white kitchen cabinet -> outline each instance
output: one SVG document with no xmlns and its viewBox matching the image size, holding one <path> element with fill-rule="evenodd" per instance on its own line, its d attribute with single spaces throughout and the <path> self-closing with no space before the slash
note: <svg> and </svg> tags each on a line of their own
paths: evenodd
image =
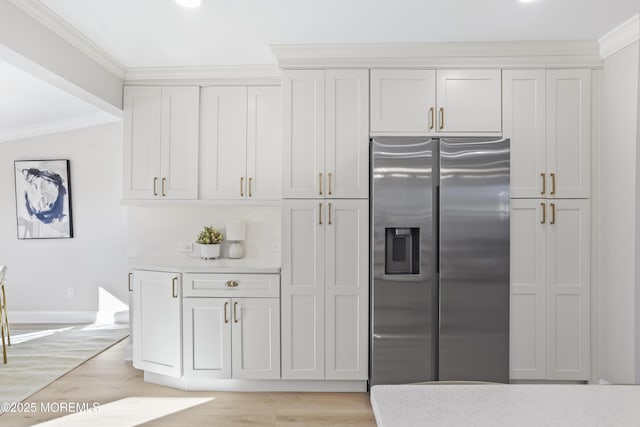
<svg viewBox="0 0 640 427">
<path fill-rule="evenodd" d="M 181 298 L 181 278 L 179 274 L 164 272 L 134 270 L 133 277 L 133 294 L 134 308 L 132 312 L 133 318 L 133 367 L 147 371 L 174 377 L 182 377 L 182 346 L 181 335 L 182 331 Z"/>
<path fill-rule="evenodd" d="M 247 200 L 276 200 L 280 198 L 281 188 L 281 139 L 280 132 L 281 114 L 280 88 L 275 86 L 255 87 L 204 87 L 201 92 L 201 129 L 200 184 L 202 199 Z"/>
<path fill-rule="evenodd" d="M 511 139 L 511 198 L 590 198 L 590 104 L 590 70 L 580 69 L 566 70 L 504 70 L 503 75 L 503 110 L 504 136 Z"/>
<path fill-rule="evenodd" d="M 369 92 L 369 76 L 367 70 L 284 70 L 283 75 L 283 174 L 283 198 L 368 198 Z"/>
<path fill-rule="evenodd" d="M 436 135 L 440 133 L 471 133 L 476 134 L 501 132 L 501 70 L 371 70 L 371 133 L 383 135 Z"/>
<path fill-rule="evenodd" d="M 368 200 L 283 200 L 282 293 L 282 351 L 282 379 L 367 379 L 368 369 Z"/>
<path fill-rule="evenodd" d="M 124 91 L 124 199 L 196 199 L 198 195 L 198 151 L 199 119 L 199 95 L 197 87 L 175 87 L 125 86 Z"/>
<path fill-rule="evenodd" d="M 184 299 L 184 360 L 185 376 L 207 379 L 280 379 L 280 319 L 279 300 L 275 298 L 209 298 L 198 297 Z"/>
<path fill-rule="evenodd" d="M 510 331 L 510 379 L 515 380 L 588 380 L 590 373 L 590 201 L 567 199 L 554 200 L 536 199 L 511 199 L 511 308 Z"/>
</svg>

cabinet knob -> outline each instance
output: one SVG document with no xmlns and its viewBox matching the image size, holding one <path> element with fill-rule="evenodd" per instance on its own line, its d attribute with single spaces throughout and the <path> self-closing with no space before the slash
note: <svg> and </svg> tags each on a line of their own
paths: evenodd
<svg viewBox="0 0 640 427">
<path fill-rule="evenodd" d="M 239 286 L 239 283 L 236 281 L 230 280 L 225 283 L 225 286 L 230 288 L 234 288 Z"/>
</svg>

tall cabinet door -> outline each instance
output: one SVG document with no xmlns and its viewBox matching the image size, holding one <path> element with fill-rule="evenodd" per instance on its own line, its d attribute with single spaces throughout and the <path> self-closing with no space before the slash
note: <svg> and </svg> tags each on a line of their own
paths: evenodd
<svg viewBox="0 0 640 427">
<path fill-rule="evenodd" d="M 125 199 L 152 199 L 158 197 L 158 183 L 161 177 L 160 164 L 160 128 L 159 124 L 161 119 L 161 88 L 157 87 L 137 86 L 125 86 L 124 93 L 124 185 L 123 194 Z"/>
<path fill-rule="evenodd" d="M 511 140 L 511 198 L 533 198 L 546 196 L 546 188 L 546 153 L 545 96 L 545 70 L 505 70 L 502 75 L 503 117 L 503 136 Z"/>
<path fill-rule="evenodd" d="M 248 87 L 248 94 L 247 155 L 247 199 L 268 200 L 279 200 L 281 196 L 282 179 L 281 106 L 281 100 L 280 87 L 276 86 L 268 87 Z"/>
<path fill-rule="evenodd" d="M 546 75 L 547 81 L 547 167 L 550 177 L 549 188 L 549 196 L 560 198 L 590 198 L 590 155 L 591 147 L 590 139 L 591 91 L 590 70 L 584 69 L 578 70 L 548 70 Z"/>
<path fill-rule="evenodd" d="M 282 200 L 282 283 L 281 296 L 282 318 L 282 379 L 323 379 L 325 374 L 324 349 L 325 332 L 324 327 L 324 224 L 328 219 L 324 210 L 324 200 Z"/>
<path fill-rule="evenodd" d="M 184 354 L 184 368 L 185 374 L 201 378 L 222 379 L 231 378 L 231 301 L 227 298 L 185 298 L 183 304 L 184 340 L 183 344 Z"/>
<path fill-rule="evenodd" d="M 267 298 L 238 298 L 231 301 L 232 307 L 232 376 L 237 379 L 280 379 L 280 319 L 279 300 Z"/>
<path fill-rule="evenodd" d="M 179 274 L 162 272 L 141 271 L 137 270 L 134 273 L 133 348 L 133 366 L 139 369 L 179 378 L 182 374 L 181 307 L 181 280 Z"/>
<path fill-rule="evenodd" d="M 326 307 L 325 332 L 325 379 L 356 380 L 366 380 L 368 376 L 368 305 L 369 285 L 368 264 L 369 252 L 368 237 L 369 227 L 368 200 L 333 200 L 326 203 L 327 219 L 325 230 L 325 303 Z"/>
<path fill-rule="evenodd" d="M 548 202 L 550 210 L 549 224 L 547 270 L 547 379 L 568 380 L 589 380 L 590 374 L 590 200 L 553 200 Z"/>
<path fill-rule="evenodd" d="M 369 75 L 368 70 L 326 70 L 326 127 L 325 148 L 326 197 L 345 198 L 368 198 L 368 189 L 369 175 Z"/>
<path fill-rule="evenodd" d="M 283 179 L 282 198 L 304 198 L 323 197 L 326 190 L 323 184 L 324 180 L 325 98 L 325 72 L 321 70 L 284 70 L 282 77 L 283 109 Z"/>
<path fill-rule="evenodd" d="M 371 132 L 386 132 L 396 134 L 426 133 L 435 132 L 436 85 L 435 81 L 436 75 L 434 70 L 371 70 Z"/>
<path fill-rule="evenodd" d="M 201 139 L 200 174 L 202 198 L 209 199 L 224 199 L 229 200 L 246 198 L 246 186 L 247 112 L 247 87 L 207 87 L 202 89 L 201 125 Z"/>
<path fill-rule="evenodd" d="M 546 273 L 546 261 L 547 209 L 545 201 L 541 199 L 511 199 L 511 223 L 510 269 L 511 283 L 510 312 L 510 379 L 515 380 L 525 379 L 527 380 L 538 379 L 542 380 L 546 378 Z"/>
</svg>

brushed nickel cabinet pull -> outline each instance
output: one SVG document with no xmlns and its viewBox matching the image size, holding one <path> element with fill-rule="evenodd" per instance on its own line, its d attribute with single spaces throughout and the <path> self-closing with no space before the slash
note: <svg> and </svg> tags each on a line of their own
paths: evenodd
<svg viewBox="0 0 640 427">
<path fill-rule="evenodd" d="M 238 301 L 234 302 L 233 311 L 234 323 L 238 323 L 237 314 L 237 309 Z"/>
<path fill-rule="evenodd" d="M 550 193 L 550 195 L 555 195 L 556 193 L 556 178 L 555 173 L 550 173 L 552 184 L 552 189 Z"/>
<path fill-rule="evenodd" d="M 332 195 L 332 173 L 329 173 L 328 176 L 328 195 Z"/>
<path fill-rule="evenodd" d="M 249 177 L 248 184 L 248 193 L 249 197 L 252 197 L 252 177 Z"/>
<path fill-rule="evenodd" d="M 238 282 L 233 280 L 230 280 L 225 283 L 225 286 L 230 288 L 234 288 L 239 286 L 239 284 Z"/>
<path fill-rule="evenodd" d="M 323 185 L 322 173 L 319 173 L 319 195 L 323 195 L 322 187 Z"/>
<path fill-rule="evenodd" d="M 161 181 L 162 196 L 165 197 L 166 197 L 166 191 L 165 189 L 166 179 L 164 176 Z"/>
<path fill-rule="evenodd" d="M 244 181 L 244 177 L 241 177 L 240 180 L 240 193 L 241 197 L 244 197 L 243 186 Z"/>
<path fill-rule="evenodd" d="M 546 191 L 546 175 L 545 173 L 541 173 L 540 176 L 541 176 L 542 184 L 542 190 L 540 194 L 543 195 L 545 195 Z"/>
<path fill-rule="evenodd" d="M 322 225 L 322 203 L 319 203 L 319 225 Z"/>
<path fill-rule="evenodd" d="M 134 290 L 132 288 L 131 285 L 131 281 L 133 274 L 134 273 L 129 273 L 128 276 L 128 289 L 130 292 Z"/>
<path fill-rule="evenodd" d="M 177 277 L 174 277 L 172 280 L 172 298 L 176 298 L 178 297 L 177 284 Z"/>
<path fill-rule="evenodd" d="M 439 129 L 442 130 L 443 130 L 444 126 L 444 108 L 441 107 L 439 111 L 440 111 L 440 124 Z"/>
<path fill-rule="evenodd" d="M 542 212 L 542 219 L 540 223 L 543 224 L 547 223 L 546 222 L 546 207 L 545 203 L 540 203 Z"/>
<path fill-rule="evenodd" d="M 227 308 L 229 304 L 230 303 L 226 302 L 224 304 L 224 324 L 229 323 L 229 321 L 227 315 Z"/>
<path fill-rule="evenodd" d="M 552 225 L 556 223 L 556 210 L 555 203 L 551 203 L 550 206 L 551 206 L 552 214 L 552 218 L 550 224 Z"/>
<path fill-rule="evenodd" d="M 434 128 L 435 116 L 435 111 L 434 107 L 431 107 L 429 110 L 430 115 L 429 128 L 430 129 L 432 130 Z"/>
<path fill-rule="evenodd" d="M 155 177 L 153 179 L 153 192 L 154 196 L 158 196 L 157 189 L 157 183 L 158 179 L 159 178 Z"/>
<path fill-rule="evenodd" d="M 332 203 L 328 203 L 328 225 L 332 225 L 331 212 L 332 207 Z"/>
</svg>

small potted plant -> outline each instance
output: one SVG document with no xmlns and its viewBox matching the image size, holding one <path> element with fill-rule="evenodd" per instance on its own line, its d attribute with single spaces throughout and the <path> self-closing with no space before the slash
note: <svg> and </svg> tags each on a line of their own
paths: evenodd
<svg viewBox="0 0 640 427">
<path fill-rule="evenodd" d="M 204 259 L 214 259 L 220 257 L 220 251 L 221 243 L 223 240 L 223 235 L 219 230 L 211 226 L 205 226 L 203 230 L 199 234 L 196 242 L 200 245 L 200 257 Z"/>
</svg>

